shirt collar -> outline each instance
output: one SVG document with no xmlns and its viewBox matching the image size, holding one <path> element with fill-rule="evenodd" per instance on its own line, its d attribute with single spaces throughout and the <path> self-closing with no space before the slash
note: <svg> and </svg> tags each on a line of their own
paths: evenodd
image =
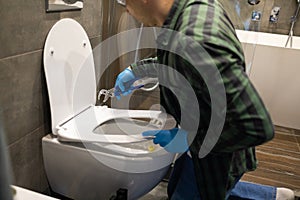
<svg viewBox="0 0 300 200">
<path fill-rule="evenodd" d="M 169 28 L 173 29 L 178 17 L 182 10 L 183 10 L 184 6 L 188 0 L 174 0 L 174 2 L 166 19 L 162 27 L 163 28 Z"/>
<path fill-rule="evenodd" d="M 175 28 L 177 21 L 178 18 L 185 6 L 188 1 L 189 0 L 174 0 L 174 2 L 166 19 L 158 36 L 157 40 L 158 46 L 161 45 L 166 46 L 169 44 L 169 40 L 172 32 L 171 30 L 175 30 Z"/>
</svg>

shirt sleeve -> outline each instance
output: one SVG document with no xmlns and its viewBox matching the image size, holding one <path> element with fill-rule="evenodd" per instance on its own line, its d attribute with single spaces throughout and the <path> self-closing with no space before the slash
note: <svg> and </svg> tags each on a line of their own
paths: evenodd
<svg viewBox="0 0 300 200">
<path fill-rule="evenodd" d="M 193 87 L 198 97 L 200 112 L 202 112 L 200 116 L 199 127 L 203 130 L 198 131 L 196 138 L 199 146 L 203 145 L 205 136 L 210 137 L 208 128 L 212 120 L 211 116 L 214 114 L 221 117 L 224 116 L 225 120 L 222 129 L 217 130 L 218 126 L 223 125 L 214 122 L 214 126 L 216 133 L 220 130 L 220 134 L 217 141 L 209 140 L 205 140 L 213 143 L 204 145 L 214 145 L 212 150 L 214 153 L 223 152 L 233 152 L 259 145 L 270 140 L 274 137 L 274 128 L 268 112 L 261 98 L 246 74 L 244 70 L 245 66 L 243 57 L 237 57 L 238 53 L 233 54 L 231 49 L 228 48 L 224 41 L 220 40 L 212 40 L 212 43 L 208 42 L 199 42 L 186 38 L 180 47 L 186 60 L 182 61 L 180 58 L 176 60 L 178 67 Z M 212 91 L 218 90 L 218 85 L 223 85 L 225 91 L 223 100 L 227 102 L 222 107 L 222 97 L 217 95 L 211 96 Z M 211 109 L 212 98 L 220 98 L 220 104 L 217 110 Z M 239 47 L 239 43 L 233 44 Z"/>
<path fill-rule="evenodd" d="M 139 78 L 148 77 L 157 77 L 158 69 L 157 70 L 158 65 L 158 61 L 157 57 L 153 57 L 155 58 L 147 58 L 132 64 L 131 63 L 131 68 L 136 77 L 141 77 Z"/>
<path fill-rule="evenodd" d="M 224 84 L 225 84 L 229 101 L 227 105 L 226 122 L 220 137 L 214 148 L 214 151 L 219 152 L 232 152 L 254 146 L 260 145 L 270 140 L 274 137 L 274 131 L 273 124 L 268 112 L 259 95 L 250 81 L 244 73 L 232 71 L 233 72 L 228 72 L 233 75 L 224 79 Z"/>
</svg>

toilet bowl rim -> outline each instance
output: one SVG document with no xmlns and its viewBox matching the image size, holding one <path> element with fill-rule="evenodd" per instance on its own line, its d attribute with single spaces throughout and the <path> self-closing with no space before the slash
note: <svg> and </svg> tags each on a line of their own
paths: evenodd
<svg viewBox="0 0 300 200">
<path fill-rule="evenodd" d="M 109 134 L 105 134 L 106 139 L 101 137 L 101 135 L 95 134 L 94 130 L 100 125 L 112 120 L 120 118 L 143 118 L 154 119 L 158 121 L 163 124 L 167 121 L 163 121 L 165 120 L 169 120 L 168 122 L 169 126 L 163 128 L 173 128 L 177 125 L 175 119 L 171 116 L 156 110 L 128 110 L 109 108 L 107 106 L 101 107 L 103 106 L 90 106 L 85 112 L 81 113 L 75 118 L 71 119 L 66 122 L 61 126 L 57 126 L 57 131 L 56 133 L 62 141 L 78 142 L 87 142 L 110 143 L 124 143 L 141 142 L 147 140 L 147 138 L 138 137 L 136 138 L 128 138 L 123 132 L 118 136 L 111 135 Z M 75 128 L 76 124 L 76 120 L 83 121 L 88 119 L 81 116 L 85 115 L 90 117 L 93 113 L 97 119 L 89 128 L 89 129 L 83 132 Z M 121 138 L 116 141 L 113 139 L 119 137 Z M 110 141 L 102 141 L 107 139 Z M 122 140 L 124 137 L 125 141 Z M 167 119 L 164 117 L 168 117 Z"/>
</svg>

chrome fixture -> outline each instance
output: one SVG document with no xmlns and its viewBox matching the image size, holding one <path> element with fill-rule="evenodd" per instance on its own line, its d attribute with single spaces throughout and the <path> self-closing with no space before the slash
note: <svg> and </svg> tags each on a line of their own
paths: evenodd
<svg viewBox="0 0 300 200">
<path fill-rule="evenodd" d="M 248 0 L 248 3 L 251 5 L 256 5 L 260 3 L 260 0 Z"/>
<path fill-rule="evenodd" d="M 126 7 L 126 0 L 117 0 L 117 3 L 125 7 Z"/>
<path fill-rule="evenodd" d="M 253 11 L 251 16 L 251 20 L 254 21 L 260 21 L 261 19 L 261 12 L 259 11 Z"/>
<path fill-rule="evenodd" d="M 297 0 L 298 5 L 294 16 L 292 16 L 291 21 L 291 25 L 288 38 L 286 43 L 285 46 L 286 48 L 287 46 L 290 41 L 290 47 L 292 47 L 292 40 L 294 27 L 295 23 L 296 23 L 300 8 L 300 0 Z"/>
<path fill-rule="evenodd" d="M 269 21 L 273 23 L 277 23 L 279 17 L 280 7 L 273 7 L 273 8 L 270 15 Z"/>
<path fill-rule="evenodd" d="M 76 10 L 79 10 L 83 8 L 83 0 L 46 0 L 46 10 L 47 12 L 56 11 Z"/>
</svg>

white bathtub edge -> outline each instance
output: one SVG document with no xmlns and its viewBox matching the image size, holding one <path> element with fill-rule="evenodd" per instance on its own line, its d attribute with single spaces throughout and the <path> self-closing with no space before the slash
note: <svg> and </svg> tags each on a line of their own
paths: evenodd
<svg viewBox="0 0 300 200">
<path fill-rule="evenodd" d="M 263 45 L 270 46 L 279 47 L 284 48 L 288 39 L 288 35 L 277 34 L 261 32 L 248 31 L 240 30 L 236 30 L 237 35 L 241 43 L 246 43 Z M 292 49 L 300 49 L 300 37 L 298 36 L 293 36 L 292 39 Z M 290 42 L 287 46 L 287 48 L 290 48 Z"/>
</svg>

